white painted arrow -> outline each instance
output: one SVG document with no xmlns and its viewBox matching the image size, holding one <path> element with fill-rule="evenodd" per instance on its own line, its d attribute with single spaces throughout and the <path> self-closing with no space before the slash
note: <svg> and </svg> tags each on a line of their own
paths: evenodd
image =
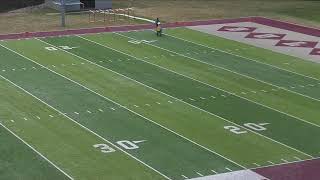
<svg viewBox="0 0 320 180">
<path fill-rule="evenodd" d="M 262 38 L 260 39 L 267 38 L 277 38 L 281 36 L 274 34 L 257 34 L 253 36 L 256 38 Z"/>
<path fill-rule="evenodd" d="M 287 43 L 281 43 L 284 45 L 292 47 L 299 47 L 307 44 L 307 42 L 289 42 Z"/>
<path fill-rule="evenodd" d="M 234 32 L 245 31 L 249 30 L 249 28 L 241 27 L 237 27 L 233 28 L 229 27 L 230 28 L 225 28 L 225 30 Z"/>
</svg>

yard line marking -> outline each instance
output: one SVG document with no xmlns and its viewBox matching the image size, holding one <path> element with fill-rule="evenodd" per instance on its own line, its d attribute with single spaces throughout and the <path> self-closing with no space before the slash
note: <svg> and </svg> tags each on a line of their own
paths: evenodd
<svg viewBox="0 0 320 180">
<path fill-rule="evenodd" d="M 134 104 L 133 106 L 135 107 L 139 107 L 139 106 Z"/>
<path fill-rule="evenodd" d="M 160 105 L 162 103 L 159 102 L 155 102 Z"/>
<path fill-rule="evenodd" d="M 29 120 L 25 117 L 23 119 L 25 120 Z"/>
<path fill-rule="evenodd" d="M 93 93 L 123 108 L 151 122 L 168 131 L 202 148 L 218 156 L 223 158 L 236 165 L 244 169 L 248 169 L 245 166 L 241 165 L 226 157 L 204 146 L 197 143 L 198 142 L 193 141 L 182 135 L 148 118 L 124 106 L 100 94 L 77 82 L 67 77 L 52 70 L 47 68 L 47 70 L 56 74 L 76 84 Z M 93 64 L 96 64 L 82 57 L 61 49 L 61 50 L 80 58 Z M 113 72 L 136 82 L 147 87 L 149 87 L 142 83 L 120 74 L 116 72 L 112 71 Z M 39 66 L 43 66 L 42 65 L 22 55 L 19 55 L 39 65 Z M 91 42 L 96 43 L 96 42 L 87 39 L 81 36 L 76 36 Z M 165 177 L 169 179 L 171 178 L 169 178 L 158 171 L 154 169 L 152 170 L 154 170 Z M 111 48 L 109 48 L 120 53 L 124 54 L 126 54 L 122 52 Z M 39 39 L 38 40 L 50 45 L 53 46 L 53 45 Z M 183 101 L 171 96 L 167 95 L 168 96 L 183 102 Z M 7 49 L 18 54 L 20 54 L 10 49 Z M 98 66 L 103 68 L 104 69 L 109 69 L 102 66 Z M 136 57 L 128 55 L 129 56 L 134 58 L 137 59 Z M 153 88 L 151 88 L 159 92 L 161 92 Z M 55 47 L 59 49 L 61 48 Z M 165 93 L 162 92 L 164 95 Z M 2 46 L 1 43 L 0 46 Z"/>
<path fill-rule="evenodd" d="M 199 176 L 203 177 L 205 175 L 200 174 L 202 173 L 196 172 Z"/>
<path fill-rule="evenodd" d="M 231 172 L 233 171 L 233 170 L 227 167 L 224 168 Z"/>
<path fill-rule="evenodd" d="M 269 91 L 263 90 L 261 90 L 262 92 L 267 93 Z"/>
<path fill-rule="evenodd" d="M 26 70 L 26 68 L 21 68 L 24 70 Z"/>
<path fill-rule="evenodd" d="M 266 161 L 269 163 L 274 165 L 275 163 L 271 161 Z"/>
<path fill-rule="evenodd" d="M 150 106 L 150 104 L 145 104 L 146 106 Z"/>
<path fill-rule="evenodd" d="M 16 122 L 14 120 L 10 120 L 12 122 Z"/>
<path fill-rule="evenodd" d="M 214 170 L 210 170 L 215 174 L 216 174 L 218 173 Z"/>
<path fill-rule="evenodd" d="M 258 167 L 260 167 L 260 164 L 256 163 L 252 163 Z"/>
<path fill-rule="evenodd" d="M 227 96 L 223 94 L 220 96 L 225 97 Z"/>
<path fill-rule="evenodd" d="M 53 118 L 54 116 L 53 115 L 49 115 L 49 117 Z"/>
<path fill-rule="evenodd" d="M 89 132 L 93 134 L 103 140 L 117 149 L 125 154 L 139 162 L 145 166 L 156 172 L 165 178 L 169 180 L 173 180 L 167 176 L 163 174 L 159 171 L 150 166 L 141 160 L 136 157 L 125 151 L 121 148 L 111 142 L 98 134 L 91 130 L 85 126 L 76 121 L 70 117 L 66 115 L 57 109 L 43 101 L 31 93 L 14 83 L 8 79 L 0 75 L 0 77 L 9 82 L 13 85 L 19 89 L 20 89 L 31 96 L 39 101 L 44 104 L 51 108 L 73 122 Z M 26 57 L 25 58 L 33 62 L 32 60 Z M 73 180 L 74 179 L 69 176 L 68 177 Z M 48 70 L 52 72 L 50 69 L 46 69 Z M 12 50 L 12 52 L 16 52 L 14 51 Z M 20 56 L 24 57 L 23 55 Z M 1 43 L 0 46 L 2 46 Z M 57 74 L 54 72 L 53 72 L 53 73 Z M 2 125 L 1 122 L 0 125 Z M 41 64 L 40 66 L 42 66 Z"/>
<path fill-rule="evenodd" d="M 144 43 L 146 44 L 163 50 L 177 54 L 177 55 L 185 57 L 201 63 L 206 64 L 210 66 L 225 70 L 226 71 L 236 74 L 237 74 L 244 77 L 258 81 L 265 84 L 285 90 L 289 92 L 303 96 L 313 100 L 320 101 L 320 99 L 314 98 L 310 96 L 297 92 L 291 90 L 284 87 L 281 87 L 277 85 L 268 82 L 262 81 L 264 80 L 257 79 L 253 77 L 243 74 L 227 69 L 216 65 L 205 62 L 192 57 L 187 56 L 180 53 L 175 52 L 158 46 L 152 44 Z M 118 33 L 114 32 L 114 34 L 118 34 L 118 35 L 132 39 L 135 39 L 128 36 Z M 318 81 L 320 81 L 319 79 Z M 320 82 L 319 83 L 320 85 Z"/>
<path fill-rule="evenodd" d="M 229 52 L 216 48 L 215 48 L 205 45 L 188 40 L 178 37 L 174 36 L 175 35 L 165 34 L 167 35 L 174 38 L 179 39 L 183 41 L 184 41 L 204 47 L 215 50 L 229 54 L 235 56 L 252 61 L 253 61 L 259 64 L 263 64 L 277 69 L 289 72 L 302 76 L 319 81 L 320 81 L 320 79 L 315 78 L 307 75 L 301 74 L 297 72 L 281 68 L 277 66 L 270 64 L 266 63 L 250 58 L 239 55 Z"/>
<path fill-rule="evenodd" d="M 104 112 L 102 109 L 98 109 L 100 112 Z"/>
<path fill-rule="evenodd" d="M 88 110 L 86 111 L 91 114 L 92 112 Z"/>
<path fill-rule="evenodd" d="M 294 118 L 300 120 L 304 122 L 315 126 L 320 127 L 320 125 L 310 122 L 298 117 L 292 115 L 281 111 L 263 104 L 256 102 L 247 98 L 241 96 L 235 95 L 236 96 L 240 98 L 248 101 L 261 106 L 271 109 L 278 112 Z M 145 61 L 144 62 L 151 64 L 158 67 L 174 73 L 185 77 L 201 83 L 212 87 L 221 91 L 223 91 L 229 94 L 233 94 L 225 90 L 219 88 L 207 83 L 201 81 L 193 78 L 186 75 L 181 74 L 177 72 L 166 68 L 149 62 L 148 62 Z M 148 44 L 148 45 L 156 47 L 160 49 L 162 49 L 169 52 L 174 52 L 170 50 L 168 50 L 157 46 L 151 45 L 153 44 Z M 181 55 L 180 55 L 194 60 L 196 61 L 203 62 L 198 60 L 187 56 Z M 312 99 L 318 101 L 320 101 L 320 100 L 307 96 L 300 94 L 301 95 Z M 114 33 L 131 39 L 135 39 L 118 33 Z M 105 46 L 95 42 L 95 43 L 105 47 L 107 48 L 114 49 L 107 46 Z M 276 88 L 287 90 L 287 89 L 279 87 L 276 86 L 271 84 L 273 86 L 278 87 Z M 143 61 L 143 60 L 142 60 L 138 58 L 127 54 L 129 56 L 133 57 L 139 60 Z M 114 50 L 125 54 L 127 53 L 120 52 L 122 51 Z M 255 78 L 247 77 L 253 79 Z M 173 53 L 180 54 L 175 52 Z M 207 64 L 209 65 L 211 65 L 212 64 Z M 296 92 L 291 91 L 294 93 Z M 298 94 L 300 93 L 295 93 Z M 90 39 L 89 41 L 91 41 Z M 93 40 L 92 42 L 94 42 Z M 208 63 L 204 63 L 206 64 Z M 212 66 L 214 66 L 213 64 Z M 220 68 L 219 66 L 218 68 Z M 241 75 L 240 73 L 239 75 Z M 320 85 L 320 82 L 319 83 Z"/>
<path fill-rule="evenodd" d="M 80 114 L 78 112 L 73 112 L 78 115 Z"/>
<path fill-rule="evenodd" d="M 203 97 L 199 97 L 204 100 L 207 99 Z"/>
<path fill-rule="evenodd" d="M 211 98 L 215 99 L 216 97 L 215 96 L 211 96 Z"/>
<path fill-rule="evenodd" d="M 111 107 L 110 109 L 114 111 L 117 110 L 115 108 Z"/>
<path fill-rule="evenodd" d="M 304 88 L 306 86 L 300 85 L 298 85 L 302 88 Z"/>
<path fill-rule="evenodd" d="M 172 101 L 168 100 L 169 103 L 174 103 Z"/>
<path fill-rule="evenodd" d="M 263 166 L 254 168 L 251 168 L 251 170 L 263 168 L 278 166 L 283 165 L 292 164 L 296 163 L 309 161 L 314 160 L 320 160 L 320 157 L 315 157 L 311 158 L 302 160 L 293 161 L 286 163 L 280 162 L 282 163 L 277 163 L 271 164 L 270 162 L 270 165 Z"/>
<path fill-rule="evenodd" d="M 277 87 L 296 94 L 312 99 L 318 101 L 320 101 L 320 99 L 309 96 L 298 92 L 293 91 L 284 87 L 281 87 L 277 85 L 258 79 L 255 78 L 247 75 L 236 72 L 222 67 L 212 64 L 190 57 L 184 55 L 167 49 L 162 48 L 158 46 L 151 44 L 147 44 L 151 46 L 152 46 L 165 50 L 175 53 L 181 56 L 184 56 L 199 62 L 222 69 L 223 69 L 227 71 L 235 73 L 248 78 L 253 79 L 272 86 Z M 320 81 L 320 79 L 316 79 L 316 78 L 304 75 L 291 71 L 279 68 L 279 67 L 274 66 L 275 67 L 282 70 L 289 72 L 294 73 L 298 75 L 313 79 L 319 81 Z M 180 38 L 170 35 L 168 35 L 174 38 L 184 40 L 182 41 L 190 42 L 197 45 L 203 46 L 208 48 L 212 48 L 210 47 L 193 42 Z M 231 56 L 232 55 L 240 57 L 246 59 L 251 60 L 253 59 L 250 59 L 237 55 L 231 53 Z M 267 64 L 254 60 L 256 62 L 271 66 L 272 66 L 274 65 Z M 132 38 L 118 33 L 115 33 L 124 36 L 128 38 Z M 224 52 L 225 51 L 217 49 L 219 51 L 220 51 Z M 224 53 L 230 54 L 229 52 L 226 52 Z M 213 49 L 215 49 L 214 47 Z"/>
<path fill-rule="evenodd" d="M 12 71 L 15 71 L 15 69 L 12 69 Z"/>
<path fill-rule="evenodd" d="M 241 94 L 245 94 L 244 95 L 248 93 L 244 92 L 241 92 Z"/>
<path fill-rule="evenodd" d="M 188 98 L 192 101 L 196 101 L 194 99 L 190 98 Z"/>
<path fill-rule="evenodd" d="M 13 135 L 22 142 L 36 153 L 50 164 L 53 166 L 62 173 L 70 179 L 73 180 L 73 178 L 65 172 L 52 162 L 43 155 L 33 147 L 25 141 L 12 131 L 4 125 L 1 122 L 0 124 L 1 126 Z"/>
<path fill-rule="evenodd" d="M 82 65 L 86 64 L 82 62 L 81 62 Z"/>
<path fill-rule="evenodd" d="M 144 84 L 131 78 L 111 70 L 110 71 L 132 80 L 138 83 L 163 94 L 182 102 L 202 111 L 212 115 L 228 122 L 234 125 L 240 126 L 248 131 L 265 138 L 269 140 L 282 145 L 286 147 L 301 153 L 307 156 L 312 157 L 314 157 L 306 153 L 287 145 L 271 138 L 252 130 L 248 128 L 231 121 L 226 119 L 222 117 L 207 111 L 200 108 L 175 97 L 174 97 L 154 88 Z M 153 65 L 179 75 L 193 80 L 207 85 L 217 89 L 224 92 L 228 93 L 230 93 L 226 91 L 208 84 L 179 73 L 168 69 L 161 66 L 150 63 L 131 55 L 127 54 L 123 52 L 107 46 L 101 44 L 91 40 L 85 38 L 80 36 L 77 37 L 79 37 L 86 40 L 94 43 L 99 45 L 113 50 L 120 53 L 145 62 Z M 255 102 L 245 98 L 235 95 L 236 96 L 240 98 L 242 98 L 254 103 L 264 106 L 264 105 Z M 206 149 L 211 151 L 211 150 L 201 145 L 196 143 L 196 144 L 201 146 Z M 234 163 L 236 162 L 229 159 L 226 159 Z M 82 59 L 85 59 L 81 57 L 76 55 L 74 55 Z M 103 68 L 109 70 L 108 68 L 102 67 Z M 245 168 L 245 167 L 240 165 L 240 168 L 241 167 Z M 188 140 L 192 143 L 194 141 Z M 319 127 L 320 127 L 320 125 L 315 125 Z M 221 155 L 220 155 L 222 157 L 227 158 Z M 282 112 L 277 110 L 276 110 L 278 112 Z M 215 153 L 219 155 L 216 151 Z M 159 125 L 163 127 L 163 126 L 159 124 Z M 239 167 L 239 164 L 236 163 L 238 165 Z M 185 138 L 185 139 L 189 140 L 186 138 Z"/>
<path fill-rule="evenodd" d="M 36 116 L 37 119 L 42 119 L 38 116 Z"/>
<path fill-rule="evenodd" d="M 57 66 L 53 65 L 51 66 L 55 68 Z"/>
<path fill-rule="evenodd" d="M 182 178 L 189 179 L 187 176 L 183 175 L 180 176 L 184 177 Z"/>
</svg>

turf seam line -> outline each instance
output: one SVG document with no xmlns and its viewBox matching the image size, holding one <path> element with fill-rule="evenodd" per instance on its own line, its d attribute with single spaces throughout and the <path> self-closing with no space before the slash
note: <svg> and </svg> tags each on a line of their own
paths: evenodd
<svg viewBox="0 0 320 180">
<path fill-rule="evenodd" d="M 1 126 L 13 135 L 22 142 L 36 153 L 50 164 L 53 166 L 62 173 L 70 179 L 73 180 L 73 179 L 70 175 L 65 172 L 51 161 L 42 154 L 29 144 L 25 141 L 12 131 L 4 125 L 1 122 L 0 125 Z M 5 78 L 1 75 L 0 75 L 3 79 L 8 80 Z"/>
<path fill-rule="evenodd" d="M 222 119 L 234 125 L 236 125 L 256 134 L 272 141 L 287 147 L 291 149 L 306 155 L 310 157 L 314 157 L 310 155 L 285 144 L 263 135 L 259 133 L 247 128 L 243 126 L 226 119 L 217 115 L 202 109 L 198 107 L 188 103 L 182 100 L 167 94 L 163 92 L 151 87 L 140 82 L 139 83 L 154 90 L 170 97 L 175 99 L 179 101 L 187 104 L 193 107 L 202 111 L 210 114 L 217 117 Z M 116 50 L 107 46 L 101 44 L 94 41 L 91 41 L 97 44 L 105 47 L 118 52 L 142 61 L 144 61 L 138 58 L 137 58 L 134 56 L 130 55 L 118 50 Z M 166 70 L 174 73 L 184 77 L 198 82 L 203 83 L 203 82 L 196 80 L 187 76 L 183 75 L 171 70 L 165 68 L 157 65 L 152 65 L 157 66 Z M 221 90 L 231 95 L 233 95 L 227 91 Z M 209 86 L 214 88 L 216 88 L 212 86 L 210 84 Z M 86 39 L 86 38 L 79 36 L 80 37 L 84 39 Z M 127 77 L 127 78 L 132 80 L 131 78 Z M 135 80 L 134 80 L 132 81 L 139 82 Z M 217 88 L 215 89 L 219 89 L 219 90 L 221 89 Z M 126 77 L 123 75 L 122 75 L 122 76 Z M 87 40 L 90 41 L 92 40 Z M 146 63 L 148 63 L 147 61 Z M 151 64 L 153 63 L 149 63 Z M 119 74 L 118 72 L 117 74 Z M 207 83 L 206 85 L 208 85 Z"/>
<path fill-rule="evenodd" d="M 168 69 L 158 65 L 149 62 L 145 62 L 151 64 L 158 67 L 172 72 L 185 77 L 193 80 L 206 85 L 227 93 L 231 95 L 235 96 L 253 103 L 264 107 L 278 112 L 291 117 L 312 125 L 316 126 L 320 128 L 320 125 L 313 123 L 303 119 L 287 113 L 276 109 L 260 103 L 235 94 L 212 85 L 201 81 L 190 77 Z M 180 56 L 185 57 L 198 62 L 207 64 L 206 63 L 191 57 L 186 56 L 182 54 L 163 48 L 150 44 L 146 43 L 144 44 L 148 45 L 153 46 L 153 47 L 161 49 L 169 52 L 174 53 Z M 130 39 L 135 39 L 125 35 L 117 33 L 113 33 L 125 37 L 126 37 Z M 143 61 L 142 59 L 136 58 L 137 59 Z M 215 67 L 217 66 L 212 65 Z M 211 65 L 212 64 L 208 64 L 209 65 Z"/>
<path fill-rule="evenodd" d="M 132 155 L 119 147 L 103 137 L 93 131 L 81 124 L 74 120 L 70 117 L 60 111 L 42 100 L 26 90 L 9 80 L 4 77 L 1 74 L 0 76 L 12 84 L 16 87 L 22 90 L 26 93 L 54 110 L 70 120 L 86 130 L 103 140 L 119 150 L 120 151 L 139 162 L 145 166 L 149 168 L 159 174 L 165 178 L 169 180 L 171 180 L 172 179 L 163 174 L 159 171 L 147 164 L 141 160 Z M 12 52 L 13 52 L 26 59 L 38 65 L 59 76 L 63 77 L 68 80 L 92 92 L 94 92 L 88 89 L 76 82 L 62 75 L 57 73 L 54 71 L 49 69 L 44 66 L 17 52 L 8 48 L 5 46 L 1 44 L 0 45 L 1 46 Z"/>
<path fill-rule="evenodd" d="M 201 44 L 188 40 L 178 37 L 168 34 L 164 34 L 176 39 L 180 39 L 180 40 L 184 41 L 204 47 L 214 50 L 218 51 L 231 55 L 245 59 L 256 62 L 257 63 L 266 65 L 277 69 L 285 71 L 299 75 L 305 77 L 310 78 L 315 80 L 320 81 L 320 79 L 310 76 L 306 75 L 293 71 L 285 69 L 282 68 L 274 65 L 262 62 L 251 58 L 239 55 L 229 52 L 216 48 L 215 48 Z"/>
<path fill-rule="evenodd" d="M 208 148 L 202 145 L 201 145 L 194 141 L 166 127 L 134 111 L 102 95 L 70 79 L 65 77 L 67 79 L 77 84 L 86 89 L 103 98 L 118 105 L 123 108 L 139 116 L 148 121 L 153 123 L 162 128 L 192 143 L 218 156 L 244 169 L 246 169 L 248 168 L 244 166 L 239 164 L 228 158 Z M 82 57 L 72 53 L 64 50 L 51 44 L 41 40 L 42 39 L 35 38 L 38 39 L 40 41 L 52 46 L 53 46 L 67 53 L 84 60 L 95 65 L 100 66 Z M 111 70 L 110 71 L 112 72 L 122 76 L 125 77 L 125 76 Z M 138 82 L 134 80 L 127 77 L 125 78 L 127 78 L 134 81 L 138 83 Z M 63 77 L 65 76 L 61 75 L 59 75 Z M 53 70 L 47 69 L 51 71 Z M 79 36 L 79 37 L 83 38 L 80 36 Z M 58 73 L 57 73 L 58 75 L 60 74 Z"/>
<path fill-rule="evenodd" d="M 276 88 L 282 89 L 289 92 L 297 94 L 316 101 L 320 101 L 320 99 L 316 98 L 306 95 L 305 94 L 290 90 L 290 89 L 273 84 L 256 78 L 240 73 L 212 64 L 200 60 L 196 60 L 198 61 L 208 65 L 211 66 L 221 69 L 222 69 L 229 72 L 234 73 L 247 78 L 252 79 L 256 81 L 258 81 L 262 83 L 267 84 L 271 86 L 278 87 Z M 191 43 L 196 45 L 205 47 L 207 48 L 216 50 L 221 52 L 226 53 L 233 56 L 239 57 L 243 59 L 248 59 L 241 56 L 237 56 L 236 54 L 225 52 L 225 51 L 213 48 L 187 40 L 177 37 L 176 37 L 172 35 L 166 34 L 166 35 L 174 38 L 177 39 Z M 308 77 L 308 76 L 306 77 L 315 80 L 320 81 L 319 79 L 315 79 L 312 77 Z M 297 75 L 301 76 L 305 76 L 303 75 L 297 74 Z M 288 71 L 288 72 L 293 73 L 295 72 Z M 283 70 L 285 71 L 287 70 L 281 69 L 279 70 Z M 191 58 L 190 56 L 189 58 Z M 263 62 L 262 64 L 264 64 Z"/>
</svg>

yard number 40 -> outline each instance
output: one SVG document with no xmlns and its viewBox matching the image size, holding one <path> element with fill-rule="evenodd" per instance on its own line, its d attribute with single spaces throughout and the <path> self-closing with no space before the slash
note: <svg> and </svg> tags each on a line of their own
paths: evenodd
<svg viewBox="0 0 320 180">
<path fill-rule="evenodd" d="M 268 123 L 258 123 L 260 124 L 252 123 L 246 123 L 242 125 L 249 129 L 256 131 L 263 131 L 267 130 L 267 128 L 263 126 L 270 124 Z M 228 130 L 233 133 L 236 134 L 243 134 L 249 132 L 247 131 L 242 129 L 236 126 L 224 126 L 224 129 Z"/>
</svg>

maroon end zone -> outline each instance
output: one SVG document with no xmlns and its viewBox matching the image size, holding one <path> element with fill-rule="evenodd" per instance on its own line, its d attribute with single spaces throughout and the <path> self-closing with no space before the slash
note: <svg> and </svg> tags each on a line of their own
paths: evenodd
<svg viewBox="0 0 320 180">
<path fill-rule="evenodd" d="M 279 21 L 266 18 L 262 17 L 250 17 L 246 18 L 226 19 L 197 21 L 183 22 L 167 23 L 162 26 L 168 28 L 180 27 L 189 26 L 207 25 L 214 24 L 235 23 L 242 22 L 252 22 L 260 24 L 292 31 L 314 36 L 320 37 L 320 30 L 318 29 L 303 26 L 286 22 Z M 141 25 L 114 26 L 107 27 L 91 28 L 77 29 L 63 30 L 57 31 L 35 32 L 26 32 L 22 33 L 6 34 L 0 35 L 0 40 L 17 39 L 29 38 L 36 37 L 61 36 L 66 35 L 87 34 L 92 33 L 113 32 L 118 31 L 127 31 L 148 29 L 152 29 L 155 27 L 151 24 L 143 24 Z"/>
<path fill-rule="evenodd" d="M 282 165 L 273 166 L 269 167 L 261 168 L 253 170 L 254 171 L 259 174 L 271 180 L 320 180 L 320 159 L 313 159 L 315 160 L 310 160 L 299 162 Z"/>
</svg>

